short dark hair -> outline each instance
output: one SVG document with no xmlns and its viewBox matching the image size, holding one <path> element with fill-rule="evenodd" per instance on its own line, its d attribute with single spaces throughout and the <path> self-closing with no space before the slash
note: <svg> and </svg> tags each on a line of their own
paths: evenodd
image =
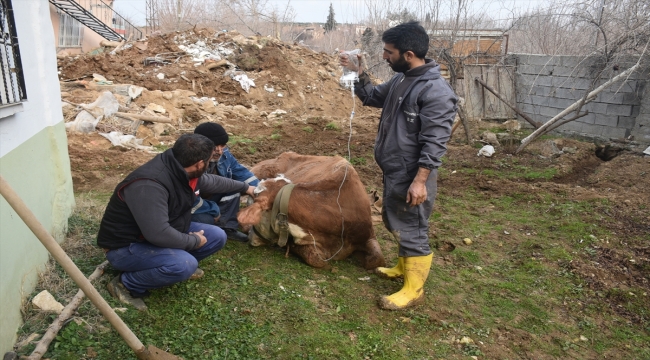
<svg viewBox="0 0 650 360">
<path fill-rule="evenodd" d="M 399 50 L 400 55 L 408 51 L 412 51 L 416 57 L 423 59 L 425 58 L 429 48 L 429 37 L 424 28 L 416 21 L 411 21 L 409 22 L 400 24 L 385 31 L 382 36 L 382 41 L 392 45 Z"/>
<path fill-rule="evenodd" d="M 172 149 L 173 154 L 177 161 L 184 167 L 189 167 L 202 160 L 207 161 L 212 155 L 215 145 L 209 138 L 199 134 L 184 134 L 178 138 Z"/>
</svg>

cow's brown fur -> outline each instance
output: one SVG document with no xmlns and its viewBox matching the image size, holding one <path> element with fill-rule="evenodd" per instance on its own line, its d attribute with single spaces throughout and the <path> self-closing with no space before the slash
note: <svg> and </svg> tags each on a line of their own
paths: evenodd
<svg viewBox="0 0 650 360">
<path fill-rule="evenodd" d="M 386 265 L 375 236 L 371 218 L 371 209 L 368 197 L 356 171 L 346 160 L 340 157 L 310 156 L 287 152 L 274 159 L 263 161 L 251 169 L 259 179 L 268 179 L 260 183 L 267 189 L 258 194 L 253 205 L 241 210 L 237 220 L 244 226 L 258 224 L 264 215 L 268 216 L 277 193 L 288 182 L 282 179 L 274 179 L 281 173 L 295 185 L 288 205 L 289 223 L 298 225 L 307 235 L 300 239 L 292 239 L 289 243 L 290 249 L 313 267 L 327 267 L 327 259 L 340 260 L 354 254 L 358 255 L 364 267 L 368 269 Z"/>
</svg>

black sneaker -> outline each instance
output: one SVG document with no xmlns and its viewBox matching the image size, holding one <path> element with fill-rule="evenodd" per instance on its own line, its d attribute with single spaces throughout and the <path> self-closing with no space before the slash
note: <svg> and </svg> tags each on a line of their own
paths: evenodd
<svg viewBox="0 0 650 360">
<path fill-rule="evenodd" d="M 140 311 L 146 311 L 147 307 L 142 298 L 138 297 L 134 297 L 121 281 L 121 274 L 114 278 L 111 282 L 107 284 L 107 288 L 110 294 L 121 302 L 132 306 Z"/>
<path fill-rule="evenodd" d="M 240 242 L 248 242 L 248 236 L 245 234 L 235 229 L 230 229 L 226 228 L 224 230 L 227 236 L 227 239 Z"/>
</svg>

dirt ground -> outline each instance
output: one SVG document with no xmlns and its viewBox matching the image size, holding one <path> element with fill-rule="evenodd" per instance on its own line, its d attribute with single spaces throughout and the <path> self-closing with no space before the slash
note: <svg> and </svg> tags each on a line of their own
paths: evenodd
<svg viewBox="0 0 650 360">
<path fill-rule="evenodd" d="M 116 83 L 140 85 L 147 89 L 131 102 L 122 99 L 120 103 L 124 111 L 141 112 L 150 102 L 162 105 L 173 122 L 156 135 L 150 122 L 140 127 L 136 136 L 161 149 L 170 146 L 177 137 L 204 121 L 219 121 L 231 134 L 231 151 L 243 164 L 251 165 L 289 151 L 313 155 L 347 155 L 349 146 L 352 161 L 368 189 L 381 189 L 381 173 L 371 157 L 380 112 L 376 109 L 365 108 L 337 83 L 340 75 L 336 56 L 316 52 L 290 44 L 284 44 L 262 38 L 247 38 L 231 33 L 203 31 L 183 33 L 188 44 L 201 40 L 209 44 L 231 44 L 235 52 L 229 59 L 256 81 L 248 94 L 220 68 L 208 70 L 205 63 L 195 67 L 190 57 L 182 57 L 177 63 L 160 66 L 143 64 L 144 59 L 160 53 L 180 51 L 173 34 L 149 39 L 146 51 L 134 46 L 115 55 L 103 54 L 60 59 L 61 80 L 77 79 L 97 73 Z M 558 172 L 549 180 L 512 181 L 507 179 L 491 180 L 481 175 L 457 177 L 441 176 L 438 191 L 449 196 L 473 188 L 497 197 L 540 189 L 572 200 L 605 199 L 611 204 L 607 209 L 599 209 L 606 227 L 623 239 L 629 235 L 645 238 L 650 234 L 650 157 L 624 152 L 610 161 L 604 161 L 595 156 L 596 145 L 569 139 L 555 140 L 559 148 L 576 148 L 557 156 L 544 156 L 544 141 L 539 141 L 518 156 L 499 151 L 491 158 L 477 157 L 477 148 L 461 143 L 462 131 L 458 131 L 449 146 L 448 159 L 457 167 L 481 170 L 498 169 L 515 156 L 519 165 L 541 171 L 553 168 Z M 153 157 L 153 153 L 114 146 L 97 133 L 80 134 L 70 132 L 67 137 L 75 192 L 99 191 L 108 192 L 131 171 Z M 615 249 L 603 245 L 592 262 L 578 262 L 568 265 L 594 289 L 640 287 L 649 290 L 650 245 L 646 242 Z M 71 80 L 63 89 L 62 98 L 76 104 L 93 102 L 101 92 Z M 214 97 L 218 105 L 197 102 L 191 98 Z M 63 112 L 68 120 L 76 116 L 78 110 L 68 106 Z M 350 138 L 349 119 L 353 107 L 355 112 Z M 278 116 L 269 115 L 279 109 L 287 112 Z M 615 303 L 611 307 L 620 312 L 626 311 Z M 166 74 L 163 81 L 155 76 L 160 73 Z M 265 91 L 264 86 L 274 88 L 274 92 Z M 634 320 L 635 314 L 622 314 Z"/>
</svg>

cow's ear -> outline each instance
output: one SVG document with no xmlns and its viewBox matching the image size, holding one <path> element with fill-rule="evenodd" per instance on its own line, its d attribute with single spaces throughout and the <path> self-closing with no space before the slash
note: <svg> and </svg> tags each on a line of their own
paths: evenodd
<svg viewBox="0 0 650 360">
<path fill-rule="evenodd" d="M 240 210 L 237 216 L 237 219 L 240 224 L 244 226 L 251 225 L 257 225 L 261 220 L 262 206 L 259 202 L 255 202 L 254 204 L 250 206 Z"/>
</svg>

